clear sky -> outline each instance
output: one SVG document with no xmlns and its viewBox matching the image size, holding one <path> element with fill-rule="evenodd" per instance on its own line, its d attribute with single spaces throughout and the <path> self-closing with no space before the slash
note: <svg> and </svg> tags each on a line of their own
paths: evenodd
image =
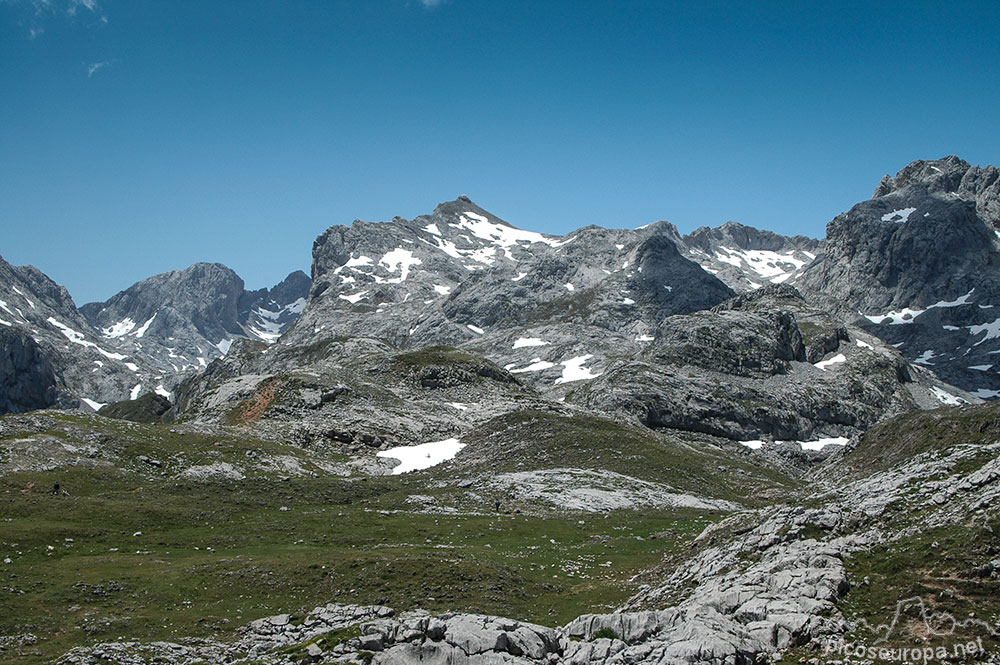
<svg viewBox="0 0 1000 665">
<path fill-rule="evenodd" d="M 105 299 L 139 279 L 198 261 L 220 261 L 235 269 L 252 289 L 272 285 L 294 269 L 310 270 L 312 240 L 329 225 L 428 213 L 437 203 L 463 194 L 518 227 L 561 234 L 587 224 L 629 228 L 666 218 L 685 232 L 731 220 L 780 232 L 821 237 L 830 218 L 870 195 L 881 176 L 917 159 L 957 154 L 974 164 L 1000 163 L 1000 19 L 995 2 L 781 2 L 502 0 L 0 0 L 0 254 L 12 264 L 34 264 L 70 290 L 78 304 Z"/>
</svg>

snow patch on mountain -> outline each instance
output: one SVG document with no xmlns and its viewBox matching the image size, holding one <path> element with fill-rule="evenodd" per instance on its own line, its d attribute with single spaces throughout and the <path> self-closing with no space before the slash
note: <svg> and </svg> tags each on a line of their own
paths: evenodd
<svg viewBox="0 0 1000 665">
<path fill-rule="evenodd" d="M 392 474 L 396 475 L 429 468 L 454 458 L 465 445 L 456 438 L 449 439 L 410 446 L 397 447 L 376 453 L 377 457 L 399 460 L 399 464 L 392 468 Z"/>
<path fill-rule="evenodd" d="M 894 310 L 885 314 L 877 315 L 862 315 L 873 323 L 880 324 L 899 325 L 912 323 L 915 319 L 928 310 L 938 308 L 950 308 L 968 304 L 971 297 L 975 290 L 974 287 L 966 294 L 952 301 L 940 301 L 928 306 L 924 309 L 914 309 L 909 307 L 905 307 L 899 310 Z"/>
<path fill-rule="evenodd" d="M 815 363 L 814 362 L 814 366 L 824 371 L 828 368 L 836 364 L 842 363 L 846 362 L 846 358 L 844 354 L 837 354 L 831 358 Z"/>
<path fill-rule="evenodd" d="M 790 252 L 779 253 L 767 250 L 747 250 L 722 246 L 718 248 L 714 258 L 720 261 L 731 265 L 737 268 L 745 268 L 774 283 L 780 283 L 786 280 L 808 262 Z"/>
<path fill-rule="evenodd" d="M 844 446 L 848 443 L 849 439 L 845 437 L 827 437 L 808 441 L 788 440 L 774 441 L 773 444 L 798 444 L 803 450 L 814 451 L 818 451 L 828 445 Z M 767 442 L 760 440 L 749 440 L 739 442 L 750 449 L 757 450 L 763 447 Z"/>
<path fill-rule="evenodd" d="M 943 404 L 953 406 L 967 403 L 965 400 L 952 394 L 942 388 L 934 386 L 930 389 L 934 396 Z"/>
<path fill-rule="evenodd" d="M 369 291 L 365 290 L 352 294 L 341 294 L 337 297 L 346 301 L 347 301 L 353 305 L 360 301 Z"/>
<path fill-rule="evenodd" d="M 515 368 L 514 364 L 508 365 L 504 368 L 508 370 L 513 374 L 528 372 L 533 372 L 542 371 L 556 366 L 554 362 L 545 361 L 540 358 L 533 358 L 530 365 L 523 368 Z"/>
<path fill-rule="evenodd" d="M 400 277 L 386 280 L 389 283 L 401 283 L 406 280 L 412 267 L 422 263 L 420 259 L 415 256 L 412 251 L 401 248 L 398 248 L 386 253 L 380 260 L 379 264 L 386 267 L 391 272 L 400 272 Z"/>
<path fill-rule="evenodd" d="M 56 328 L 71 342 L 87 348 L 92 348 L 106 357 L 113 360 L 124 360 L 127 356 L 117 353 L 106 351 L 93 342 L 86 340 L 83 334 L 62 323 L 53 317 L 49 317 L 47 321 Z"/>
<path fill-rule="evenodd" d="M 556 385 L 583 380 L 593 379 L 601 375 L 600 373 L 594 374 L 590 368 L 584 367 L 584 364 L 593 357 L 593 353 L 575 357 L 560 363 L 564 368 L 561 377 L 554 381 Z"/>
<path fill-rule="evenodd" d="M 905 223 L 912 213 L 916 212 L 916 208 L 912 207 L 902 209 L 898 209 L 886 214 L 881 217 L 881 221 L 900 223 Z"/>
<path fill-rule="evenodd" d="M 513 344 L 512 348 L 515 349 L 527 347 L 534 347 L 547 345 L 550 343 L 538 338 L 526 338 L 522 337 L 517 339 Z"/>
</svg>

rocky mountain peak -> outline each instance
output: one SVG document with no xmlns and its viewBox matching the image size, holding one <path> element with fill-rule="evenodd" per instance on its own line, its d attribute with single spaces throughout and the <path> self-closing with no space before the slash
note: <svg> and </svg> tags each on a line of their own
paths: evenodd
<svg viewBox="0 0 1000 665">
<path fill-rule="evenodd" d="M 786 251 L 790 248 L 804 249 L 814 252 L 818 251 L 821 245 L 821 241 L 800 235 L 788 237 L 766 230 L 761 230 L 733 221 L 729 221 L 717 227 L 702 226 L 683 238 L 684 242 L 690 247 L 708 251 L 720 246 L 734 247 L 744 250 L 761 250 L 777 252 Z"/>
<path fill-rule="evenodd" d="M 769 283 L 780 283 L 792 278 L 813 261 L 822 250 L 823 241 L 800 235 L 789 237 L 730 221 L 713 228 L 703 226 L 677 240 L 686 257 L 702 265 L 703 269 L 717 276 L 731 288 L 739 292 L 751 291 Z"/>
<path fill-rule="evenodd" d="M 953 192 L 957 191 L 964 175 L 970 168 L 970 164 L 955 155 L 952 155 L 934 160 L 917 160 L 910 163 L 898 172 L 894 178 L 888 175 L 884 176 L 874 192 L 873 198 L 882 197 L 919 183 L 927 185 L 929 191 L 938 192 Z"/>
<path fill-rule="evenodd" d="M 973 167 L 954 155 L 936 160 L 911 162 L 893 178 L 883 178 L 872 199 L 857 204 L 828 223 L 825 255 L 806 270 L 795 283 L 811 298 L 824 301 L 849 318 L 855 317 L 876 334 L 900 349 L 907 359 L 934 370 L 938 376 L 981 397 L 1000 397 L 1000 375 L 995 371 L 994 354 L 1000 346 L 1000 330 L 995 307 L 1000 306 L 1000 231 L 1000 186 L 996 167 Z"/>
</svg>

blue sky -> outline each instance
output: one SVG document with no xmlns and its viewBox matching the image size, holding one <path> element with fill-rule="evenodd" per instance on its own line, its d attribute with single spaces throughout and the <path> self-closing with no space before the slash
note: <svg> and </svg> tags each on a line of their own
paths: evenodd
<svg viewBox="0 0 1000 665">
<path fill-rule="evenodd" d="M 235 269 L 252 289 L 272 285 L 293 269 L 309 270 L 312 240 L 329 225 L 428 213 L 437 203 L 463 194 L 518 227 L 563 234 L 586 224 L 628 228 L 667 218 L 684 232 L 733 220 L 783 233 L 822 236 L 830 218 L 870 195 L 882 174 L 895 172 L 911 160 L 957 154 L 974 164 L 1000 163 L 1000 19 L 992 2 L 675 2 L 555 0 L 366 0 L 338 1 L 0 0 L 0 255 L 13 264 L 33 263 L 71 291 L 78 304 L 107 298 L 141 278 L 198 261 L 220 261 Z"/>
</svg>

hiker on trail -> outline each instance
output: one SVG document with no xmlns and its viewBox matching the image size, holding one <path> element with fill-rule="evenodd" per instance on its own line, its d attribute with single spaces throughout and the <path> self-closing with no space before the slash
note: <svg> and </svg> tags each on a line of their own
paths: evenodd
<svg viewBox="0 0 1000 665">
<path fill-rule="evenodd" d="M 498 497 L 495 501 L 495 512 L 500 513 L 501 500 Z"/>
<path fill-rule="evenodd" d="M 55 481 L 52 492 L 55 496 L 60 494 L 60 483 Z"/>
</svg>

